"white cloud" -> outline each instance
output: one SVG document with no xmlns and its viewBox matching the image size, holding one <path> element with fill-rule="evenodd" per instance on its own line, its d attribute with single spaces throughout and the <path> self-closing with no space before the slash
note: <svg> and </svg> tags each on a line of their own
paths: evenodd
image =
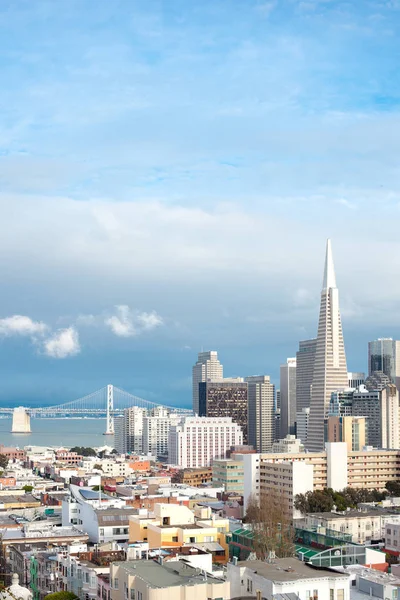
<svg viewBox="0 0 400 600">
<path fill-rule="evenodd" d="M 141 325 L 144 330 L 151 330 L 163 324 L 163 318 L 154 311 L 150 313 L 143 312 L 137 316 L 137 320 Z"/>
<path fill-rule="evenodd" d="M 21 315 L 14 315 L 0 320 L 0 334 L 6 336 L 18 335 L 25 336 L 34 337 L 38 335 L 43 335 L 49 329 L 45 323 L 37 321 L 33 321 L 30 317 Z"/>
<path fill-rule="evenodd" d="M 61 359 L 78 354 L 81 350 L 78 331 L 73 326 L 65 329 L 60 329 L 44 342 L 43 346 L 44 352 L 47 356 L 54 358 Z"/>
<path fill-rule="evenodd" d="M 105 319 L 105 323 L 112 331 L 116 335 L 120 337 L 133 337 L 145 331 L 150 331 L 163 324 L 163 318 L 154 311 L 148 313 L 146 312 L 139 313 L 132 310 L 126 305 L 117 305 L 116 308 L 117 314 L 111 316 Z"/>
<path fill-rule="evenodd" d="M 114 334 L 120 337 L 132 337 L 138 334 L 134 326 L 131 311 L 127 305 L 119 305 L 115 307 L 117 311 L 117 315 L 113 315 L 105 320 L 105 324 L 110 327 Z"/>
</svg>

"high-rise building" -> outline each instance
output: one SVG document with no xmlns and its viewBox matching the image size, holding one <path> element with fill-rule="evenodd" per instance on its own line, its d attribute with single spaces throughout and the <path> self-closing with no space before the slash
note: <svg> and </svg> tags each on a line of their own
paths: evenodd
<svg viewBox="0 0 400 600">
<path fill-rule="evenodd" d="M 280 408 L 275 410 L 274 419 L 274 441 L 278 440 L 281 438 L 280 431 L 280 423 L 281 417 Z"/>
<path fill-rule="evenodd" d="M 213 460 L 227 457 L 231 447 L 243 444 L 243 435 L 241 427 L 232 421 L 231 417 L 219 417 L 215 418 L 194 416 L 182 418 L 179 422 L 171 426 L 169 432 L 168 455 L 168 463 L 178 465 L 183 469 L 205 467 L 210 466 Z"/>
<path fill-rule="evenodd" d="M 309 418 L 310 408 L 303 408 L 301 411 L 296 413 L 296 437 L 301 440 L 301 441 L 305 446 L 307 442 Z"/>
<path fill-rule="evenodd" d="M 192 373 L 192 391 L 193 411 L 195 414 L 199 414 L 199 383 L 207 381 L 219 381 L 223 379 L 223 366 L 218 359 L 218 353 L 215 351 L 208 351 L 198 353 L 198 362 L 193 366 Z"/>
<path fill-rule="evenodd" d="M 349 452 L 354 451 L 361 451 L 366 445 L 366 421 L 365 417 L 353 416 L 329 416 L 327 420 L 327 442 L 345 442 L 347 445 L 347 449 Z"/>
<path fill-rule="evenodd" d="M 270 381 L 270 376 L 251 376 L 245 378 L 248 388 L 248 443 L 256 448 L 258 452 L 267 452 L 271 449 L 274 438 L 274 386 Z"/>
<path fill-rule="evenodd" d="M 147 410 L 136 406 L 128 408 L 123 411 L 123 415 L 119 416 L 114 419 L 114 428 L 115 432 L 114 439 L 114 445 L 116 450 L 120 453 L 135 453 L 139 454 L 143 453 L 143 419 L 147 414 Z"/>
<path fill-rule="evenodd" d="M 339 390 L 332 392 L 328 412 L 328 416 L 351 416 L 353 413 L 353 398 L 354 392 L 359 388 L 348 388 L 343 390 Z"/>
<path fill-rule="evenodd" d="M 353 392 L 353 415 L 366 417 L 366 433 L 367 444 L 376 448 L 390 449 L 399 448 L 399 397 L 397 389 L 394 384 L 389 384 L 383 389 L 379 390 L 369 391 L 364 385 Z"/>
<path fill-rule="evenodd" d="M 290 434 L 290 435 L 295 434 L 296 412 L 296 358 L 288 358 L 286 363 L 280 366 L 280 390 L 281 428 L 280 435 L 283 438 Z"/>
<path fill-rule="evenodd" d="M 327 416 L 332 392 L 338 389 L 346 388 L 348 384 L 346 359 L 339 306 L 339 293 L 337 288 L 330 240 L 327 241 L 324 275 L 321 298 L 320 312 L 313 375 L 307 448 L 312 451 L 321 451 L 324 446 L 324 421 Z"/>
<path fill-rule="evenodd" d="M 280 410 L 281 405 L 280 402 L 280 389 L 276 390 L 276 397 L 275 408 Z"/>
<path fill-rule="evenodd" d="M 381 371 L 389 377 L 391 383 L 396 384 L 396 378 L 400 377 L 400 341 L 393 340 L 392 338 L 379 338 L 376 340 L 368 342 L 368 373 L 370 377 L 374 372 Z"/>
<path fill-rule="evenodd" d="M 248 384 L 244 382 L 240 383 L 223 381 L 219 382 L 208 381 L 199 383 L 199 416 L 216 417 L 231 417 L 234 422 L 241 426 L 243 433 L 243 442 L 247 445 L 248 435 Z"/>
<path fill-rule="evenodd" d="M 351 388 L 356 388 L 365 383 L 365 373 L 361 372 L 348 372 L 348 387 Z"/>
<path fill-rule="evenodd" d="M 180 421 L 180 416 L 172 413 L 164 407 L 160 406 L 151 410 L 149 415 L 143 418 L 143 453 L 158 457 L 166 457 L 168 454 L 168 442 L 170 427 L 176 424 Z"/>
<path fill-rule="evenodd" d="M 382 390 L 391 383 L 390 377 L 382 371 L 376 371 L 368 376 L 365 382 L 365 387 L 370 391 L 378 391 Z"/>
<path fill-rule="evenodd" d="M 311 401 L 311 394 L 314 366 L 316 343 L 316 338 L 308 340 L 300 341 L 299 344 L 299 349 L 296 354 L 296 412 L 300 412 L 304 408 L 309 408 Z"/>
</svg>

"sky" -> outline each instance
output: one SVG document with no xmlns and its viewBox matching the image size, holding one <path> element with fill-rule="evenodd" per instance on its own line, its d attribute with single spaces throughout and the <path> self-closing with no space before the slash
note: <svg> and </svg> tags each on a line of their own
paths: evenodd
<svg viewBox="0 0 400 600">
<path fill-rule="evenodd" d="M 200 350 L 217 349 L 227 377 L 267 373 L 279 385 L 279 365 L 295 354 L 299 341 L 316 335 L 326 238 L 332 239 L 349 371 L 366 370 L 368 340 L 378 337 L 400 338 L 400 83 L 400 0 L 120 0 L 5 0 L 0 3 L 0 404 L 60 403 L 82 396 L 111 383 L 150 401 L 183 406 L 191 404 L 191 368 Z"/>
</svg>

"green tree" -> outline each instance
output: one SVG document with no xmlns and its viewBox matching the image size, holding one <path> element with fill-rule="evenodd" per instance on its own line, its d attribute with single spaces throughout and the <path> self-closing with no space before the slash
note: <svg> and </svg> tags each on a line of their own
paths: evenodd
<svg viewBox="0 0 400 600">
<path fill-rule="evenodd" d="M 2 469 L 6 469 L 8 465 L 9 461 L 9 458 L 4 454 L 0 453 L 0 468 Z"/>
<path fill-rule="evenodd" d="M 45 596 L 45 600 L 77 600 L 78 598 L 74 593 L 67 591 L 61 591 L 53 593 L 52 593 Z"/>
<path fill-rule="evenodd" d="M 385 486 L 388 492 L 391 496 L 400 496 L 400 481 L 388 481 Z"/>
<path fill-rule="evenodd" d="M 97 456 L 97 455 L 96 451 L 92 448 L 88 447 L 82 447 L 76 446 L 70 449 L 71 452 L 76 452 L 76 453 L 85 457 L 93 456 L 93 457 Z"/>
<path fill-rule="evenodd" d="M 94 463 L 93 469 L 102 470 L 103 470 L 102 467 L 102 465 L 98 463 L 96 463 L 95 465 Z"/>
<path fill-rule="evenodd" d="M 33 488 L 34 487 L 30 485 L 26 485 L 22 487 L 26 494 L 27 493 L 32 492 Z"/>
</svg>

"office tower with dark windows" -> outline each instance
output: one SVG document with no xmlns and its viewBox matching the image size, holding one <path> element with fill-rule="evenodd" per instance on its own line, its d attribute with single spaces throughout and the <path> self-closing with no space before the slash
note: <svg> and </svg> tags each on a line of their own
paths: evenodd
<svg viewBox="0 0 400 600">
<path fill-rule="evenodd" d="M 207 381 L 199 383 L 199 416 L 216 417 L 231 417 L 233 421 L 242 427 L 244 444 L 248 444 L 248 383 L 242 382 L 218 381 L 220 382 Z"/>
<path fill-rule="evenodd" d="M 304 408 L 310 408 L 311 394 L 314 366 L 316 339 L 299 341 L 299 348 L 296 354 L 296 412 L 300 412 Z"/>
<path fill-rule="evenodd" d="M 199 414 L 199 383 L 207 381 L 218 381 L 223 379 L 223 366 L 218 359 L 218 353 L 215 351 L 208 351 L 198 353 L 198 362 L 193 366 L 192 373 L 192 405 L 194 414 Z"/>
<path fill-rule="evenodd" d="M 393 340 L 392 338 L 379 338 L 376 340 L 368 342 L 368 372 L 369 376 L 378 371 L 385 373 L 389 378 L 391 382 L 396 384 L 397 378 L 400 378 L 400 341 Z"/>
<path fill-rule="evenodd" d="M 296 358 L 288 358 L 285 364 L 280 366 L 280 399 L 281 417 L 280 432 L 281 438 L 283 438 L 290 434 L 295 434 L 296 412 Z"/>
<path fill-rule="evenodd" d="M 259 453 L 268 452 L 271 450 L 275 435 L 275 424 L 274 393 L 275 387 L 271 382 L 269 376 L 251 376 L 245 378 L 248 388 L 248 443 L 254 447 Z"/>
</svg>

